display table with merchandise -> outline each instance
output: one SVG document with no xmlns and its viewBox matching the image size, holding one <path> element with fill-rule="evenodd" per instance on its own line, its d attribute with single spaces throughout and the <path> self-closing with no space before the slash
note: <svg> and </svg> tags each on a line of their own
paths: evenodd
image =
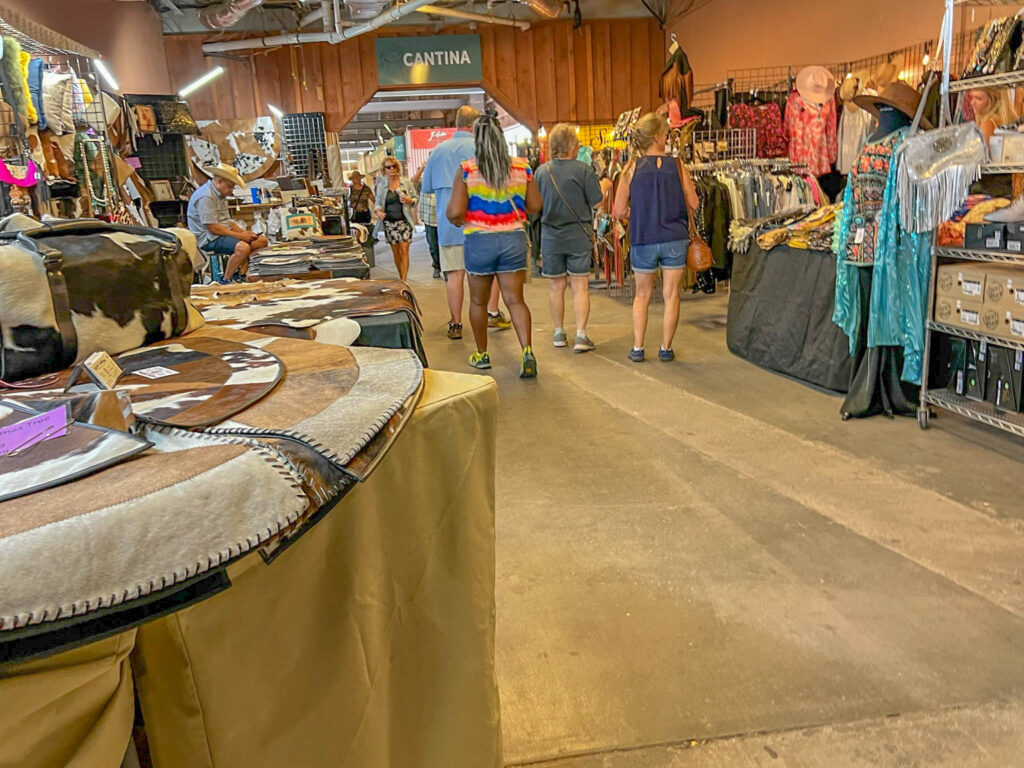
<svg viewBox="0 0 1024 768">
<path fill-rule="evenodd" d="M 734 254 L 727 331 L 727 344 L 732 353 L 757 365 L 836 392 L 848 392 L 854 368 L 848 338 L 832 321 L 835 295 L 836 259 L 831 252 L 779 245 L 766 252 L 755 241 L 747 252 Z"/>
<path fill-rule="evenodd" d="M 474 765 L 501 766 L 500 719 L 494 669 L 494 469 L 497 395 L 492 379 L 426 371 L 422 395 L 406 427 L 370 477 L 353 488 L 330 512 L 310 515 L 302 532 L 266 559 L 256 549 L 227 563 L 221 591 L 181 610 L 126 628 L 111 612 L 110 628 L 61 653 L 0 665 L 0 735 L 5 746 L 2 764 L 23 767 L 62 765 L 119 765 L 129 742 L 137 694 L 155 766 L 296 766 L 332 762 L 362 765 L 452 766 L 473 755 Z M 134 538 L 121 543 L 126 552 L 141 544 Z"/>
</svg>

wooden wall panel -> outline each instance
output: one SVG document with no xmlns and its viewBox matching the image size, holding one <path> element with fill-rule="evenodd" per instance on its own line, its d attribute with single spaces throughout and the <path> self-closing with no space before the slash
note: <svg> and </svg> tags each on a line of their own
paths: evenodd
<svg viewBox="0 0 1024 768">
<path fill-rule="evenodd" d="M 576 31 L 568 21 L 538 22 L 526 31 L 500 26 L 479 27 L 483 56 L 481 85 L 517 119 L 535 129 L 541 122 L 550 128 L 555 122 L 612 123 L 621 112 L 639 105 L 646 109 L 654 108 L 658 80 L 665 57 L 662 33 L 653 19 L 588 20 Z M 322 44 L 284 47 L 268 51 L 237 52 L 247 60 L 205 57 L 200 50 L 204 35 L 164 36 L 164 44 L 172 84 L 176 90 L 218 64 L 224 66 L 227 73 L 189 99 L 196 119 L 237 118 L 268 114 L 268 102 L 287 112 L 323 111 L 327 130 L 340 131 L 377 91 L 375 40 L 377 36 L 433 35 L 430 26 L 388 27 L 333 46 Z M 445 34 L 466 33 L 467 26 L 445 27 Z"/>
</svg>

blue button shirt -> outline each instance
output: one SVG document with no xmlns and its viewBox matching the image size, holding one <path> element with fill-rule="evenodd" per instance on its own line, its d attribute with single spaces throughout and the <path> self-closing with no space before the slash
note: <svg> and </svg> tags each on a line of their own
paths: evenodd
<svg viewBox="0 0 1024 768">
<path fill-rule="evenodd" d="M 447 218 L 446 211 L 451 195 L 454 180 L 461 164 L 475 156 L 475 146 L 472 133 L 460 130 L 450 139 L 437 146 L 430 155 L 425 166 L 421 184 L 421 193 L 435 195 L 438 225 L 438 241 L 440 246 L 453 246 L 464 245 L 465 237 L 462 228 L 452 225 Z"/>
</svg>

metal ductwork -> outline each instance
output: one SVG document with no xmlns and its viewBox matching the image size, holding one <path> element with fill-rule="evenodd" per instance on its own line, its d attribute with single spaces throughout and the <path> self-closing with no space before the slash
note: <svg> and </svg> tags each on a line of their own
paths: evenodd
<svg viewBox="0 0 1024 768">
<path fill-rule="evenodd" d="M 238 23 L 249 11 L 262 5 L 265 0 L 226 0 L 203 9 L 199 13 L 199 20 L 207 28 L 213 30 L 219 30 L 231 27 Z"/>
<path fill-rule="evenodd" d="M 388 4 L 387 0 L 346 0 L 344 4 L 348 8 L 351 18 L 355 20 L 371 19 L 383 12 L 385 8 Z"/>
<path fill-rule="evenodd" d="M 202 44 L 202 51 L 207 54 L 236 50 L 277 47 L 277 46 L 324 42 L 331 44 L 336 44 L 376 29 L 399 20 L 423 6 L 427 5 L 432 0 L 408 0 L 404 4 L 395 6 L 367 21 L 347 28 L 337 28 L 334 32 L 314 33 L 294 33 L 247 39 L 211 42 Z M 346 23 L 335 21 L 338 27 Z"/>
</svg>

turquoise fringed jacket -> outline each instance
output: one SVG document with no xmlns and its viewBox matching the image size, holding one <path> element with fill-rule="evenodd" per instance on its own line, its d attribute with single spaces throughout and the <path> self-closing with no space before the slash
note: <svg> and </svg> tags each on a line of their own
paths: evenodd
<svg viewBox="0 0 1024 768">
<path fill-rule="evenodd" d="M 893 154 L 888 174 L 877 238 L 868 320 L 867 347 L 899 346 L 904 348 L 903 380 L 917 384 L 921 383 L 925 327 L 930 274 L 932 233 L 912 233 L 902 230 L 900 223 L 900 201 L 897 191 L 898 168 L 901 156 L 900 148 L 906 136 L 906 129 Z M 851 226 L 855 215 L 852 178 L 846 188 L 842 218 L 835 246 L 837 261 L 834 321 L 849 336 L 851 356 L 856 351 L 861 319 L 865 308 L 861 306 L 857 274 L 858 267 L 846 261 L 847 248 L 851 235 Z"/>
</svg>

